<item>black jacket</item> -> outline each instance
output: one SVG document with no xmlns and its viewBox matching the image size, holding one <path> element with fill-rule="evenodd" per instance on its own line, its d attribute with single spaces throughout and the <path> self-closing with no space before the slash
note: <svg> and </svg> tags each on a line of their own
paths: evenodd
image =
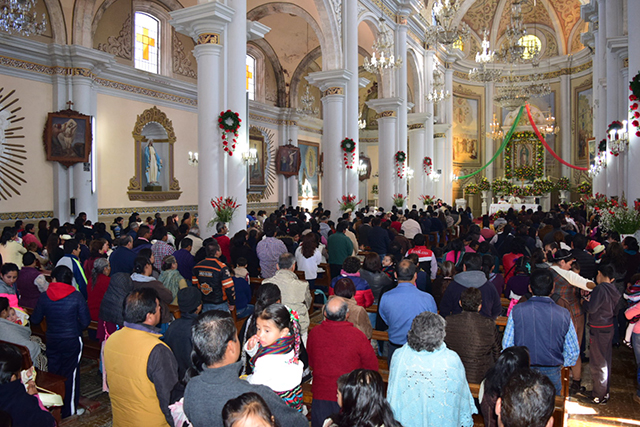
<svg viewBox="0 0 640 427">
<path fill-rule="evenodd" d="M 584 250 L 573 249 L 572 254 L 579 263 L 580 267 L 580 274 L 581 276 L 590 280 L 594 280 L 596 275 L 597 269 L 597 265 L 595 261 L 594 257 Z"/>
<path fill-rule="evenodd" d="M 389 237 L 388 231 L 378 226 L 375 226 L 370 229 L 368 236 L 369 240 L 369 245 L 372 251 L 381 254 L 385 254 L 388 252 L 391 241 Z"/>
<path fill-rule="evenodd" d="M 621 297 L 621 294 L 613 283 L 604 282 L 597 285 L 590 294 L 589 299 L 583 303 L 583 307 L 588 315 L 588 325 L 594 327 L 601 327 L 612 326 L 617 313 L 616 306 Z"/>
<path fill-rule="evenodd" d="M 439 310 L 442 317 L 447 317 L 448 315 L 460 313 L 462 310 L 459 303 L 462 292 L 466 289 L 472 287 L 477 288 L 481 291 L 482 297 L 482 306 L 480 314 L 486 317 L 494 319 L 498 317 L 502 311 L 501 300 L 495 287 L 491 281 L 487 280 L 483 272 L 479 271 L 466 271 L 456 275 L 445 291 L 440 302 Z"/>
<path fill-rule="evenodd" d="M 124 325 L 123 313 L 124 301 L 129 292 L 133 291 L 133 285 L 130 274 L 121 272 L 121 273 L 112 274 L 111 277 L 108 288 L 104 296 L 100 307 L 99 318 L 104 321 L 114 323 L 121 326 Z"/>
</svg>

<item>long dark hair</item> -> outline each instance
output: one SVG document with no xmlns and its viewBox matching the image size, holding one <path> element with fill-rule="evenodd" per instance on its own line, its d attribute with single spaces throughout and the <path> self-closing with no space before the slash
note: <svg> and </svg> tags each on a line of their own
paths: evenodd
<svg viewBox="0 0 640 427">
<path fill-rule="evenodd" d="M 224 406 L 222 412 L 224 427 L 233 427 L 238 421 L 245 420 L 248 416 L 253 415 L 257 416 L 274 427 L 278 426 L 268 406 L 262 397 L 258 394 L 254 392 L 248 392 L 229 400 Z"/>
<path fill-rule="evenodd" d="M 384 396 L 384 387 L 382 378 L 378 372 L 364 369 L 357 369 L 340 377 L 338 381 L 338 389 L 342 396 L 342 409 L 340 413 L 330 416 L 338 427 L 375 427 L 383 425 L 387 427 L 401 427 L 400 423 L 395 419 L 391 408 Z"/>
<path fill-rule="evenodd" d="M 281 291 L 277 285 L 270 283 L 265 283 L 258 288 L 255 295 L 256 297 L 256 301 L 254 309 L 254 313 L 259 314 L 263 312 L 265 308 L 281 300 Z M 245 340 L 256 334 L 257 330 L 256 325 L 257 315 L 253 315 L 247 329 L 247 333 L 245 335 Z"/>
<path fill-rule="evenodd" d="M 514 346 L 503 350 L 495 365 L 488 371 L 485 377 L 485 394 L 489 396 L 493 395 L 497 397 L 501 396 L 502 390 L 511 375 L 517 370 L 529 367 L 530 363 L 529 350 L 524 346 Z"/>
<path fill-rule="evenodd" d="M 304 236 L 302 240 L 301 251 L 302 255 L 306 258 L 310 258 L 314 255 L 315 251 L 318 247 L 318 240 L 316 235 L 312 233 L 309 233 Z"/>
<path fill-rule="evenodd" d="M 0 238 L 0 243 L 1 245 L 5 245 L 10 241 L 17 235 L 17 231 L 15 228 L 11 227 L 6 227 L 3 231 L 2 235 Z"/>
</svg>

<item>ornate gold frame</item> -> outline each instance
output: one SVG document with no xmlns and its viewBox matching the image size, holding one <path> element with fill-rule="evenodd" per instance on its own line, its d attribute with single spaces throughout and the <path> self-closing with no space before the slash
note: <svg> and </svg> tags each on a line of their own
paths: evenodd
<svg viewBox="0 0 640 427">
<path fill-rule="evenodd" d="M 130 180 L 127 194 L 130 200 L 143 201 L 151 201 L 174 200 L 178 199 L 181 193 L 178 180 L 174 177 L 174 145 L 176 138 L 172 123 L 165 114 L 155 106 L 146 110 L 138 116 L 132 133 L 135 143 L 135 151 L 134 162 L 135 174 Z M 157 141 L 159 142 L 169 142 L 169 162 L 168 169 L 170 176 L 169 190 L 160 192 L 142 191 L 142 175 L 141 146 L 143 142 L 147 142 L 147 138 L 141 134 L 147 123 L 155 122 L 164 128 L 168 136 L 166 141 Z"/>
</svg>

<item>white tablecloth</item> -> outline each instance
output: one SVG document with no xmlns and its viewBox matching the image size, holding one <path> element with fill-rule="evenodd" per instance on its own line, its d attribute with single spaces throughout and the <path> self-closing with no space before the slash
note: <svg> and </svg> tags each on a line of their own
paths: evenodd
<svg viewBox="0 0 640 427">
<path fill-rule="evenodd" d="M 509 208 L 513 208 L 515 211 L 519 211 L 524 204 L 526 210 L 531 209 L 535 212 L 538 208 L 539 204 L 530 204 L 522 203 L 518 204 L 500 203 L 495 203 L 490 205 L 489 211 L 489 215 L 492 215 L 499 211 L 507 212 Z"/>
</svg>

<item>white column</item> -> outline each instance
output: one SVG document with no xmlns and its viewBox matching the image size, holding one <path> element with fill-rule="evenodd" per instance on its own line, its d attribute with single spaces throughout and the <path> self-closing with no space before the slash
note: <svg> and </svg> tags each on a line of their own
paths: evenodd
<svg viewBox="0 0 640 427">
<path fill-rule="evenodd" d="M 605 125 L 604 99 L 605 101 L 604 90 L 601 81 L 606 74 L 605 54 L 606 46 L 603 28 L 599 24 L 605 22 L 604 17 L 600 16 L 597 21 L 590 23 L 590 26 L 597 26 L 593 31 L 594 39 L 594 51 L 592 63 L 593 64 L 592 81 L 594 103 L 593 108 L 593 133 L 596 139 L 596 144 L 598 144 L 605 133 Z M 593 180 L 593 193 L 605 194 L 607 185 L 606 173 L 606 169 L 600 172 Z M 606 152 L 601 155 L 606 156 Z M 604 11 L 604 4 L 602 8 Z"/>
<path fill-rule="evenodd" d="M 359 140 L 358 114 L 359 102 L 358 48 L 358 6 L 357 1 L 343 1 L 343 16 L 342 20 L 343 28 L 342 32 L 343 36 L 343 45 L 345 61 L 345 69 L 351 72 L 351 77 L 346 86 L 346 101 L 345 106 L 346 110 L 345 119 L 345 136 L 354 140 L 356 144 L 355 157 L 355 168 L 345 170 L 347 188 L 346 193 L 352 194 L 356 196 L 356 200 L 359 200 L 359 179 L 357 169 L 359 162 L 359 155 L 360 151 Z"/>
<path fill-rule="evenodd" d="M 494 89 L 495 85 L 494 82 L 487 82 L 484 87 L 485 89 L 485 128 L 486 132 L 490 132 L 490 124 L 493 120 L 494 104 L 493 97 L 494 99 Z M 496 146 L 503 141 L 494 140 L 485 136 L 485 158 L 484 160 L 485 164 L 491 160 L 495 153 Z M 488 180 L 491 181 L 494 179 L 495 163 L 493 163 L 483 171 Z"/>
<path fill-rule="evenodd" d="M 619 104 L 619 90 L 618 92 L 620 63 L 618 55 L 610 46 L 607 46 L 606 61 L 607 74 L 606 77 L 606 120 L 607 124 L 615 120 L 621 120 L 619 114 L 618 108 Z M 621 0 L 609 0 L 605 1 L 606 13 L 605 19 L 606 23 L 606 38 L 609 39 L 619 36 L 621 30 L 620 21 L 618 17 L 622 4 Z M 608 156 L 607 175 L 607 189 L 606 194 L 609 196 L 616 196 L 621 195 L 621 190 L 618 178 L 620 157 Z"/>
<path fill-rule="evenodd" d="M 560 115 L 559 119 L 561 147 L 561 157 L 566 161 L 573 164 L 571 156 L 571 82 L 568 75 L 560 75 Z M 571 174 L 571 169 L 567 166 L 561 164 L 561 176 L 570 178 Z M 569 66 L 572 64 L 569 61 Z"/>
<path fill-rule="evenodd" d="M 630 141 L 628 159 L 628 172 L 636 170 L 633 166 L 640 164 L 640 137 L 636 136 L 636 129 L 630 126 L 629 139 Z M 629 49 L 629 65 L 628 69 L 630 80 L 640 71 L 640 52 L 635 48 Z M 633 179 L 628 179 L 627 198 L 630 201 L 640 198 L 640 179 L 635 175 Z M 628 46 L 636 47 L 640 41 L 640 28 L 633 23 L 628 29 Z M 640 16 L 640 2 L 636 1 L 629 1 L 627 4 L 627 17 L 636 17 Z"/>
<path fill-rule="evenodd" d="M 407 126 L 408 120 L 407 116 L 408 112 L 407 107 L 407 71 L 408 67 L 407 62 L 407 18 L 412 11 L 409 9 L 400 9 L 398 12 L 398 23 L 395 35 L 395 55 L 402 60 L 402 66 L 396 70 L 397 96 L 401 100 L 401 105 L 398 114 L 398 140 L 397 150 L 402 151 L 408 154 L 407 146 L 408 138 L 408 131 Z M 402 179 L 398 179 L 396 190 L 399 193 L 407 195 L 407 181 L 406 176 Z"/>
<path fill-rule="evenodd" d="M 453 186 L 453 181 L 452 177 L 453 171 L 453 132 L 451 126 L 446 132 L 445 136 L 444 159 L 445 166 L 441 180 L 447 190 L 444 196 L 444 201 L 451 204 L 453 207 L 455 202 L 452 190 Z M 452 94 L 449 98 L 443 101 L 444 111 L 444 122 L 448 124 L 453 124 L 453 69 L 448 66 L 445 70 L 445 90 Z"/>
<path fill-rule="evenodd" d="M 445 147 L 446 141 L 444 135 L 440 136 L 434 138 L 434 172 L 440 171 L 440 177 L 438 182 L 434 182 L 433 186 L 434 190 L 434 195 L 438 198 L 442 199 L 448 203 L 451 196 L 451 187 L 445 184 Z M 449 193 L 445 192 L 448 188 Z"/>
<path fill-rule="evenodd" d="M 409 196 L 408 203 L 409 207 L 414 204 L 421 206 L 419 198 L 420 195 L 426 194 L 426 182 L 431 180 L 426 175 L 424 171 L 423 162 L 426 155 L 426 122 L 430 120 L 430 116 L 426 113 L 413 113 L 408 116 L 409 128 L 409 151 L 412 153 L 408 160 L 409 167 L 414 170 L 414 175 L 413 179 L 409 181 Z"/>
<path fill-rule="evenodd" d="M 215 117 L 224 107 L 222 89 L 225 68 L 221 59 L 223 52 L 223 35 L 234 14 L 234 10 L 220 3 L 210 2 L 171 12 L 172 24 L 178 32 L 191 36 L 196 42 L 194 55 L 198 63 L 198 72 L 200 76 L 197 82 L 198 100 L 198 151 L 199 155 L 198 178 L 198 204 L 199 224 L 203 238 L 215 234 L 215 226 L 210 227 L 206 224 L 213 218 L 213 209 L 210 202 L 213 197 L 226 196 L 224 182 L 224 168 L 226 152 L 223 151 L 220 132 Z M 245 203 L 235 215 L 244 218 Z M 242 120 L 245 126 L 248 121 Z"/>
<path fill-rule="evenodd" d="M 379 177 L 378 181 L 379 191 L 379 198 L 378 205 L 389 211 L 392 206 L 392 198 L 393 194 L 398 193 L 399 180 L 395 163 L 396 145 L 398 118 L 398 112 L 402 105 L 400 98 L 386 98 L 367 101 L 367 105 L 378 113 L 378 169 Z M 406 191 L 401 191 L 401 194 L 406 195 Z"/>
<path fill-rule="evenodd" d="M 352 75 L 348 70 L 333 70 L 311 73 L 306 78 L 311 84 L 318 86 L 323 93 L 323 125 L 322 148 L 324 154 L 322 190 L 322 200 L 325 208 L 330 210 L 333 218 L 339 218 L 338 199 L 346 194 L 345 171 L 342 150 L 339 143 L 344 139 L 345 95 L 345 88 Z"/>
<path fill-rule="evenodd" d="M 281 123 L 278 127 L 279 141 L 279 146 L 290 145 L 298 146 L 298 134 L 297 117 L 293 109 L 284 109 L 279 118 Z M 290 204 L 294 207 L 298 205 L 298 176 L 285 177 L 284 175 L 277 175 L 278 182 L 279 194 L 278 203 L 288 205 Z"/>
<path fill-rule="evenodd" d="M 426 181 L 425 194 L 434 196 L 436 192 L 436 184 L 433 180 L 433 175 L 442 166 L 436 163 L 436 156 L 434 138 L 434 103 L 425 101 L 425 112 L 429 115 L 429 119 L 425 123 L 425 156 L 430 157 L 433 163 L 433 171 L 431 176 Z M 425 96 L 431 91 L 431 85 L 435 52 L 431 50 L 425 51 L 425 70 L 424 83 L 425 93 L 419 96 Z"/>
<path fill-rule="evenodd" d="M 71 191 L 69 178 L 70 170 L 66 167 L 57 162 L 53 162 L 53 203 L 54 217 L 60 219 L 61 223 L 72 220 L 70 213 L 70 198 Z M 71 85 L 67 85 L 67 78 L 60 75 L 52 75 L 52 83 L 53 101 L 52 106 L 53 112 L 67 108 L 66 102 L 71 100 L 72 93 L 71 90 Z M 55 59 L 61 59 L 57 55 Z"/>
</svg>

